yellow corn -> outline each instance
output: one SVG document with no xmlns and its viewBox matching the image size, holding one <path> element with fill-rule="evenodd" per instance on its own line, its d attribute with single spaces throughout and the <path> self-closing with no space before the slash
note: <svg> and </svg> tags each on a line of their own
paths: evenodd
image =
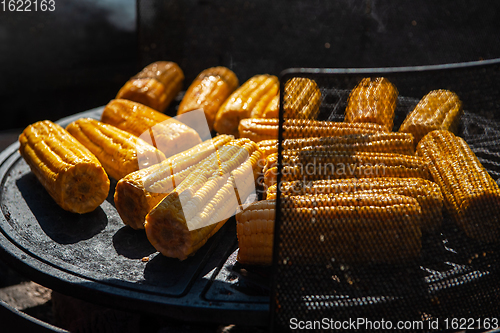
<svg viewBox="0 0 500 333">
<path fill-rule="evenodd" d="M 395 110 L 398 96 L 398 92 L 395 86 L 385 78 L 379 77 L 377 78 L 365 78 L 354 88 L 349 97 L 345 113 L 345 121 L 351 123 L 361 122 L 376 123 L 385 126 L 390 131 L 392 130 Z"/>
<path fill-rule="evenodd" d="M 417 148 L 417 154 L 423 157 L 429 164 L 429 169 L 435 182 L 439 185 L 444 196 L 445 206 L 458 225 L 469 237 L 486 242 L 493 242 L 499 240 L 500 226 L 497 219 L 500 212 L 500 190 L 494 179 L 489 175 L 465 141 L 446 130 L 437 130 L 429 133 L 421 140 Z"/>
<path fill-rule="evenodd" d="M 141 104 L 121 99 L 109 101 L 102 114 L 101 121 L 112 125 L 139 137 L 144 133 L 149 133 L 148 138 L 154 146 L 164 153 L 166 157 L 170 157 L 176 154 L 191 148 L 202 141 L 196 131 L 182 123 L 150 108 Z M 150 141 L 144 140 L 149 143 Z"/>
<path fill-rule="evenodd" d="M 233 93 L 229 97 L 220 108 L 215 118 L 214 129 L 219 133 L 235 135 L 233 136 L 238 137 L 238 126 L 241 119 L 262 117 L 263 113 L 269 104 L 279 91 L 279 82 L 277 76 L 267 75 L 256 75 L 247 81 Z"/>
<path fill-rule="evenodd" d="M 315 147 L 320 150 L 343 151 L 354 151 L 377 152 L 396 153 L 410 155 L 414 155 L 414 143 L 413 136 L 408 133 L 396 133 L 392 132 L 386 133 L 381 132 L 372 134 L 360 135 L 350 135 L 335 137 L 315 137 L 309 138 L 287 139 L 283 141 L 283 149 L 301 149 L 307 147 Z M 278 147 L 278 140 L 264 140 L 257 143 L 263 153 L 265 158 L 273 153 L 277 153 Z"/>
<path fill-rule="evenodd" d="M 407 155 L 388 153 L 357 152 L 331 151 L 323 151 L 305 150 L 290 150 L 284 151 L 283 156 L 282 181 L 301 180 L 316 180 L 323 179 L 356 178 L 395 177 L 402 178 L 413 177 L 426 179 L 430 179 L 430 175 L 425 161 L 420 157 Z M 269 187 L 276 183 L 277 175 L 277 163 L 266 165 L 266 171 L 264 175 L 264 184 Z M 269 162 L 272 155 L 267 158 Z"/>
<path fill-rule="evenodd" d="M 317 197 L 335 195 L 344 193 L 369 192 L 384 194 L 397 194 L 412 197 L 416 199 L 420 205 L 422 213 L 421 227 L 423 231 L 428 232 L 435 230 L 441 225 L 443 218 L 442 212 L 443 204 L 443 196 L 438 185 L 431 181 L 419 178 L 408 178 L 383 177 L 379 178 L 343 179 L 320 180 L 303 182 L 301 181 L 284 182 L 281 186 L 281 197 L 296 196 L 312 196 Z M 275 199 L 277 188 L 276 184 L 267 189 L 266 199 Z"/>
<path fill-rule="evenodd" d="M 321 101 L 321 93 L 315 81 L 307 78 L 300 78 L 296 77 L 287 81 L 284 88 L 284 118 L 286 119 L 290 118 L 303 119 L 316 119 L 319 112 L 319 108 Z"/>
<path fill-rule="evenodd" d="M 134 77 L 127 81 L 125 85 L 121 88 L 116 97 L 118 99 L 125 99 L 137 102 L 143 104 L 163 113 L 166 109 L 181 90 L 184 78 L 183 70 L 174 62 L 160 61 L 151 64 L 146 67 Z"/>
<path fill-rule="evenodd" d="M 448 130 L 453 132 L 457 131 L 461 115 L 463 114 L 462 103 L 456 94 L 447 90 L 434 90 L 423 97 L 411 113 L 406 117 L 398 132 L 403 132 L 412 133 L 415 138 L 415 145 L 428 133 L 434 130 Z"/>
<path fill-rule="evenodd" d="M 395 263 L 418 258 L 421 247 L 421 232 L 419 227 L 422 216 L 419 204 L 415 198 L 393 194 L 361 193 L 346 193 L 326 198 L 315 198 L 307 196 L 297 196 L 282 198 L 281 203 L 282 222 L 281 237 L 291 243 L 295 238 L 301 246 L 290 252 L 288 260 L 295 264 L 323 262 L 370 263 Z M 238 260 L 245 264 L 271 265 L 272 245 L 274 224 L 272 222 L 275 215 L 274 199 L 252 204 L 237 215 L 237 229 L 239 245 Z"/>
<path fill-rule="evenodd" d="M 129 133 L 112 126 L 90 118 L 84 118 L 73 122 L 66 127 L 67 131 L 96 156 L 104 168 L 108 175 L 118 180 L 131 173 L 140 169 L 148 167 L 162 161 L 166 158 L 163 153 L 139 138 Z"/>
<path fill-rule="evenodd" d="M 160 163 L 144 169 L 129 174 L 120 180 L 116 185 L 114 198 L 115 206 L 124 223 L 135 229 L 143 229 L 146 214 L 174 189 L 181 181 L 185 179 L 198 163 L 215 152 L 215 149 L 231 141 L 232 136 L 222 135 L 206 141 L 188 150 L 171 157 Z"/>
<path fill-rule="evenodd" d="M 388 131 L 382 126 L 377 124 L 365 123 L 352 123 L 338 122 L 320 121 L 300 119 L 284 119 L 283 135 L 285 139 L 315 137 L 329 137 L 342 136 L 356 134 L 369 134 Z M 238 129 L 240 137 L 245 137 L 257 142 L 265 140 L 276 140 L 278 136 L 279 119 L 252 118 L 254 119 L 243 119 L 240 123 Z"/>
<path fill-rule="evenodd" d="M 254 143 L 249 141 L 241 147 L 221 147 L 217 153 L 214 163 L 200 163 L 194 171 L 172 192 L 159 203 L 146 217 L 145 228 L 148 239 L 155 248 L 165 256 L 183 260 L 198 250 L 214 234 L 219 230 L 229 217 L 250 193 L 246 192 L 248 186 L 235 187 L 243 181 L 246 186 L 248 181 L 254 182 L 253 173 L 261 154 Z"/>
<path fill-rule="evenodd" d="M 203 109 L 210 130 L 212 130 L 216 114 L 220 107 L 232 92 L 238 87 L 239 83 L 237 77 L 232 71 L 225 67 L 215 67 L 204 70 L 200 73 L 188 89 L 185 94 L 179 106 L 178 115 L 197 109 Z"/>
<path fill-rule="evenodd" d="M 81 214 L 93 211 L 107 198 L 110 183 L 107 174 L 95 156 L 86 148 L 61 127 L 47 120 L 38 122 L 27 127 L 19 137 L 20 146 L 19 151 L 37 178 L 57 204 L 62 208 L 68 211 Z"/>
<path fill-rule="evenodd" d="M 275 219 L 275 200 L 262 200 L 252 204 L 236 215 L 237 225 L 237 234 L 239 247 L 237 260 L 242 264 L 259 265 L 271 265 L 272 261 L 273 242 Z"/>
</svg>

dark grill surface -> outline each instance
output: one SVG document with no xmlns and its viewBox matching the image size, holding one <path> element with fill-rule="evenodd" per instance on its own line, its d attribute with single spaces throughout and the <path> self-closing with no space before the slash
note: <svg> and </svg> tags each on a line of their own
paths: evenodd
<svg viewBox="0 0 500 333">
<path fill-rule="evenodd" d="M 2 152 L 0 172 L 2 178 L 0 229 L 0 253 L 3 259 L 19 269 L 33 280 L 53 289 L 88 301 L 141 313 L 155 313 L 184 320 L 212 322 L 238 322 L 242 324 L 263 325 L 267 324 L 269 285 L 259 286 L 244 281 L 243 276 L 232 272 L 236 256 L 233 252 L 237 249 L 236 231 L 234 217 L 193 256 L 184 261 L 164 257 L 157 252 L 147 239 L 144 231 L 136 231 L 123 224 L 114 206 L 112 190 L 104 203 L 92 213 L 80 215 L 64 211 L 53 201 L 17 152 L 18 143 Z M 85 117 L 100 118 L 103 107 L 60 120 L 63 126 L 78 118 Z M 149 257 L 149 262 L 142 262 L 143 257 Z M 111 182 L 112 189 L 117 183 Z"/>
</svg>

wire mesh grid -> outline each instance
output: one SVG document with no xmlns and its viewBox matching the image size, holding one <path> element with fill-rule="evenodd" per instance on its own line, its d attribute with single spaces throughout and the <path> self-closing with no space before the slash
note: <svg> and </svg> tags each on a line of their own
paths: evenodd
<svg viewBox="0 0 500 333">
<path fill-rule="evenodd" d="M 329 217 L 318 201 L 301 202 L 285 197 L 278 185 L 274 247 L 271 314 L 273 331 L 288 331 L 296 322 L 323 323 L 329 320 L 356 320 L 360 318 L 371 320 L 414 320 L 422 323 L 424 331 L 430 325 L 423 325 L 435 319 L 470 318 L 485 318 L 500 315 L 500 305 L 498 272 L 500 248 L 498 242 L 486 243 L 468 237 L 444 209 L 442 223 L 433 230 L 422 230 L 407 220 L 410 209 L 397 221 L 368 214 L 362 218 L 354 217 L 348 212 L 342 212 L 343 222 Z M 406 116 L 430 90 L 447 89 L 455 92 L 463 102 L 464 113 L 461 118 L 458 135 L 464 138 L 489 173 L 497 183 L 500 176 L 500 128 L 499 115 L 500 61 L 495 60 L 487 62 L 400 69 L 352 70 L 290 69 L 281 74 L 281 96 L 284 96 L 284 83 L 295 77 L 309 78 L 316 82 L 322 95 L 318 120 L 343 121 L 350 92 L 364 77 L 385 77 L 399 89 L 393 128 L 396 132 Z M 291 126 L 283 126 L 287 121 L 283 111 L 284 100 L 280 101 L 280 138 L 277 183 L 287 181 L 283 142 L 292 135 Z M 302 151 L 302 164 L 312 163 Z M 315 168 L 314 173 L 309 179 L 322 179 Z M 318 146 L 305 149 L 318 152 Z M 333 328 L 326 324 L 315 328 Z"/>
</svg>

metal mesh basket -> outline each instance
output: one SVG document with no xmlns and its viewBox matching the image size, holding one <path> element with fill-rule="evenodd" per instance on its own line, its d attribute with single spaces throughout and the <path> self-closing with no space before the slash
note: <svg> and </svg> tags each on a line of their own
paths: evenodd
<svg viewBox="0 0 500 333">
<path fill-rule="evenodd" d="M 315 213 L 304 215 L 290 209 L 291 205 L 282 194 L 278 185 L 276 216 L 271 307 L 272 325 L 277 332 L 317 322 L 314 328 L 327 331 L 335 328 L 333 320 L 340 326 L 343 321 L 372 320 L 385 320 L 395 324 L 398 320 L 412 320 L 419 324 L 412 329 L 430 330 L 435 320 L 439 320 L 440 328 L 452 328 L 449 324 L 453 318 L 469 318 L 467 327 L 495 328 L 499 325 L 486 327 L 482 319 L 500 315 L 499 282 L 498 275 L 500 248 L 497 243 L 485 244 L 467 237 L 445 212 L 442 226 L 432 232 L 423 232 L 419 238 L 421 248 L 417 256 L 395 262 L 376 261 L 378 251 L 386 247 L 383 235 L 374 233 L 372 238 L 353 237 L 349 220 L 340 225 L 328 220 L 315 219 Z M 284 83 L 295 77 L 305 77 L 315 81 L 323 94 L 318 120 L 343 121 L 347 100 L 350 92 L 363 77 L 385 77 L 396 86 L 399 91 L 393 131 L 397 130 L 406 116 L 429 90 L 447 89 L 455 92 L 463 102 L 464 114 L 461 119 L 458 135 L 464 138 L 492 177 L 498 182 L 500 174 L 500 157 L 499 153 L 500 125 L 499 116 L 500 60 L 437 66 L 403 68 L 343 70 L 313 69 L 290 69 L 281 74 L 281 96 L 284 96 Z M 283 177 L 282 144 L 289 134 L 284 126 L 283 98 L 280 107 L 279 154 L 277 183 L 281 183 Z M 365 255 L 364 260 L 350 261 L 348 251 L 353 250 L 358 254 Z M 403 231 L 401 250 L 405 251 L 406 235 Z M 369 326 L 356 327 L 368 330 Z"/>
</svg>

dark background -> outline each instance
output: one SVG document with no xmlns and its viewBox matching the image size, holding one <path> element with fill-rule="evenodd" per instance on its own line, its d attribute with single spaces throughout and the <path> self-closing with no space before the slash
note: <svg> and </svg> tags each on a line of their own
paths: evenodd
<svg viewBox="0 0 500 333">
<path fill-rule="evenodd" d="M 56 10 L 52 12 L 0 12 L 0 130 L 14 129 L 18 131 L 34 121 L 45 119 L 56 120 L 64 116 L 106 104 L 130 76 L 152 61 L 171 60 L 178 63 L 186 74 L 185 89 L 200 71 L 210 66 L 223 65 L 234 70 L 242 83 L 254 74 L 267 73 L 278 74 L 288 67 L 330 67 L 334 68 L 408 66 L 470 61 L 500 57 L 498 1 L 396 1 L 350 0 L 327 1 L 313 0 L 290 1 L 246 0 L 142 0 L 137 3 L 133 0 L 56 0 Z M 167 113 L 176 113 L 172 108 Z"/>
</svg>

